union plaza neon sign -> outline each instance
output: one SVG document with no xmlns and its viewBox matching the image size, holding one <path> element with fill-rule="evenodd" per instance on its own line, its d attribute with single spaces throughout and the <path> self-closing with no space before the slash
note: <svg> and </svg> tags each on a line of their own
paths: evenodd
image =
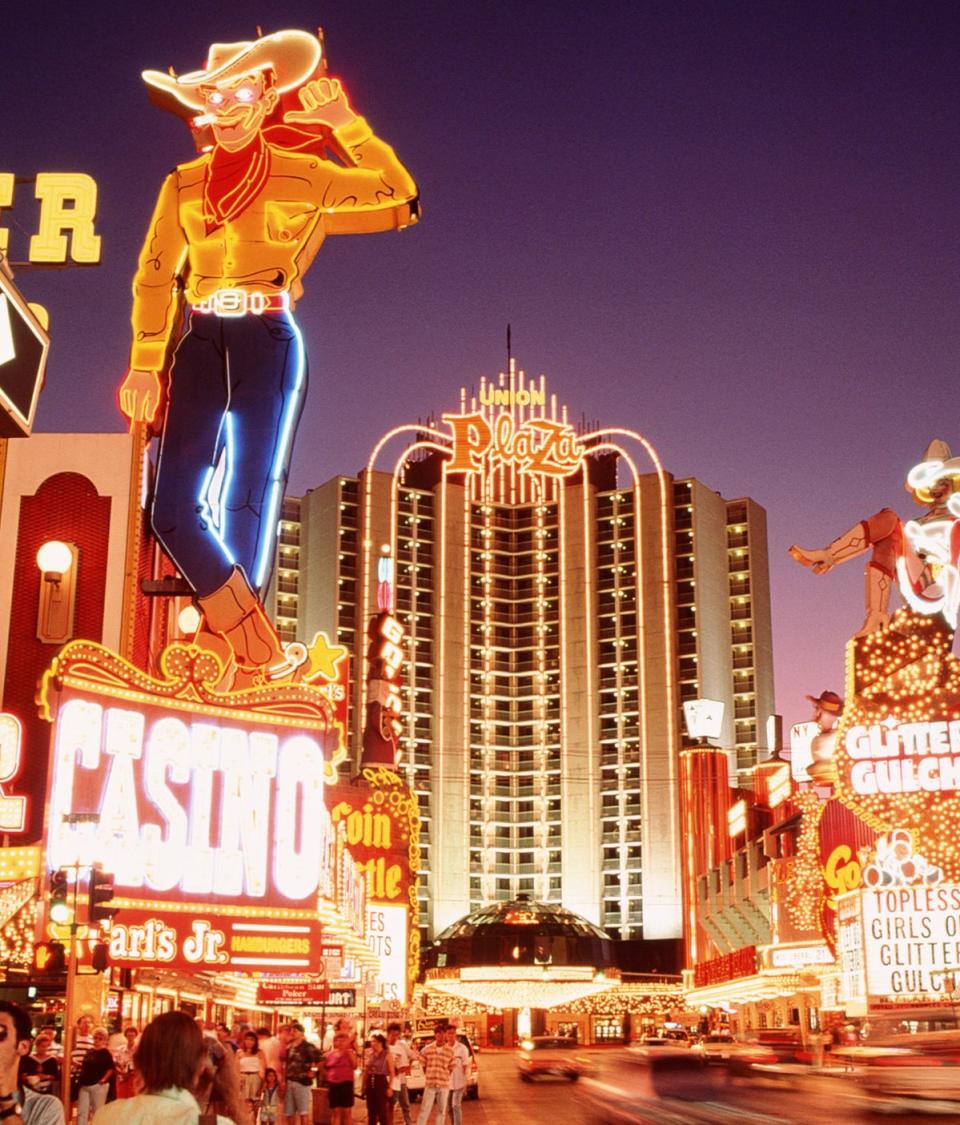
<svg viewBox="0 0 960 1125">
<path fill-rule="evenodd" d="M 850 785 L 855 792 L 862 795 L 955 791 L 960 789 L 960 720 L 923 721 L 902 724 L 891 718 L 881 723 L 851 726 L 844 736 L 844 749 L 853 762 L 850 768 Z"/>
<path fill-rule="evenodd" d="M 446 473 L 477 473 L 503 465 L 514 465 L 520 472 L 537 473 L 557 477 L 566 477 L 577 471 L 582 462 L 584 450 L 572 426 L 545 418 L 533 418 L 517 423 L 511 413 L 503 412 L 491 418 L 480 412 L 465 414 L 444 414 L 443 419 L 450 427 L 453 440 L 452 456 L 445 464 Z"/>
<path fill-rule="evenodd" d="M 101 862 L 112 873 L 119 892 L 149 892 L 149 897 L 183 898 L 196 896 L 270 906 L 315 905 L 318 897 L 334 898 L 335 885 L 352 872 L 337 872 L 337 834 L 324 801 L 324 750 L 321 732 L 257 726 L 185 712 L 175 714 L 158 707 L 131 707 L 119 702 L 72 696 L 59 707 L 54 738 L 48 837 L 48 867 Z M 74 823 L 77 812 L 97 813 L 98 823 Z"/>
</svg>

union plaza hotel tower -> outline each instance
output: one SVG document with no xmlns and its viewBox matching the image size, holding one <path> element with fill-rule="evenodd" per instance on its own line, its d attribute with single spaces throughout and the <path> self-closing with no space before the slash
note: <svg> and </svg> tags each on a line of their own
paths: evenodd
<svg viewBox="0 0 960 1125">
<path fill-rule="evenodd" d="M 419 795 L 422 815 L 421 924 L 429 938 L 482 904 L 527 893 L 535 900 L 562 904 L 621 938 L 679 938 L 682 924 L 678 772 L 683 700 L 705 697 L 725 703 L 723 741 L 742 770 L 766 756 L 767 720 L 774 708 L 765 510 L 749 499 L 726 500 L 695 479 L 673 480 L 646 439 L 625 427 L 575 431 L 542 377 L 528 382 L 512 361 L 508 373 L 481 383 L 476 397 L 462 390 L 458 409 L 435 422 L 399 425 L 381 438 L 358 476 L 338 476 L 300 498 L 285 499 L 272 608 L 285 639 L 306 639 L 322 628 L 349 648 L 355 686 L 351 718 L 365 714 L 364 656 L 367 624 L 377 611 L 378 563 L 387 544 L 395 561 L 396 614 L 407 632 L 399 763 Z"/>
</svg>

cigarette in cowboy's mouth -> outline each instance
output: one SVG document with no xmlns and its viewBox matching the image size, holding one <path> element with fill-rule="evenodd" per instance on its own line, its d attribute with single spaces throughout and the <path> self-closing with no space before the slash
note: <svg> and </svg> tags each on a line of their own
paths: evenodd
<svg viewBox="0 0 960 1125">
<path fill-rule="evenodd" d="M 193 118 L 193 124 L 198 127 L 213 123 L 216 119 L 215 114 L 203 114 Z"/>
</svg>

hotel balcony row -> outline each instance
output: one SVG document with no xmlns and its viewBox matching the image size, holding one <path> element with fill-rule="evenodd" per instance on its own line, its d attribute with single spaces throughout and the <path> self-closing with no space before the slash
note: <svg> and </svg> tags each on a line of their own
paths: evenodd
<svg viewBox="0 0 960 1125">
<path fill-rule="evenodd" d="M 750 842 L 718 866 L 697 879 L 697 920 L 721 952 L 729 953 L 747 946 L 764 944 L 770 942 L 771 926 L 770 864 L 764 850 L 762 838 Z"/>
</svg>

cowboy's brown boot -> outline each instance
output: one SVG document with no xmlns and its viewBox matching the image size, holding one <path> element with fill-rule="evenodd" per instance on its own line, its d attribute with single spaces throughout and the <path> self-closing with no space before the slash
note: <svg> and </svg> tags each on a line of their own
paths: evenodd
<svg viewBox="0 0 960 1125">
<path fill-rule="evenodd" d="M 225 584 L 211 594 L 197 600 L 209 628 L 226 641 L 236 661 L 236 671 L 233 688 L 240 689 L 267 682 L 269 667 L 286 664 L 286 656 L 278 635 L 261 602 L 250 586 L 242 570 L 236 567 Z"/>
<path fill-rule="evenodd" d="M 796 545 L 791 546 L 788 553 L 799 563 L 812 569 L 816 575 L 825 573 L 837 563 L 853 558 L 867 550 L 870 544 L 862 523 L 858 523 L 823 549 L 805 549 Z"/>
<path fill-rule="evenodd" d="M 199 648 L 216 656 L 223 670 L 221 677 L 214 686 L 218 691 L 228 691 L 233 687 L 236 670 L 236 663 L 233 651 L 228 641 L 221 635 L 212 631 L 203 617 L 196 633 L 190 641 Z"/>
<path fill-rule="evenodd" d="M 888 627 L 890 622 L 889 605 L 892 580 L 889 576 L 873 566 L 867 566 L 865 573 L 865 599 L 866 617 L 861 629 L 853 636 L 863 637 Z"/>
</svg>

